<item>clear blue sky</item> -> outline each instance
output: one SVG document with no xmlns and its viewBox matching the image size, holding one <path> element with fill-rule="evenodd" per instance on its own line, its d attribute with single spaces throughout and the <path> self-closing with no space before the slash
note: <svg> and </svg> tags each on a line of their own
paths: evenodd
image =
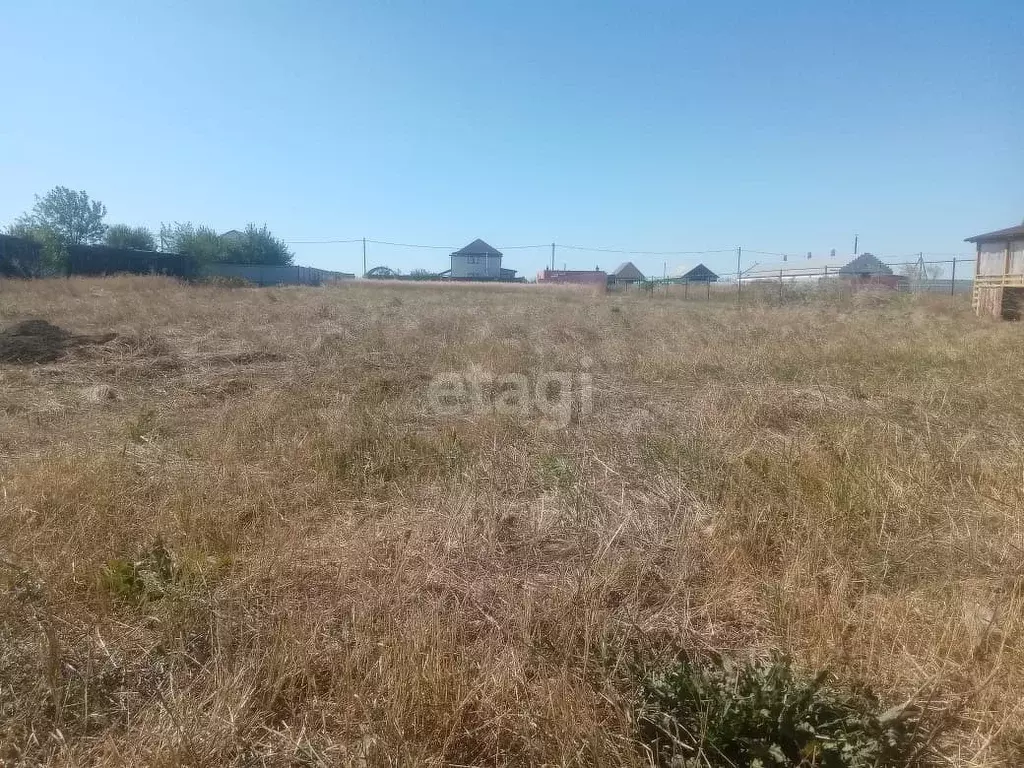
<svg viewBox="0 0 1024 768">
<path fill-rule="evenodd" d="M 459 246 L 479 236 L 498 247 L 551 242 L 651 251 L 745 249 L 801 253 L 849 252 L 856 232 L 862 249 L 883 255 L 969 252 L 965 236 L 1020 223 L 1024 213 L 1024 3 L 1019 0 L 780 2 L 578 2 L 540 1 L 247 2 L 34 0 L 4 4 L 0 58 L 0 224 L 9 222 L 54 184 L 85 190 L 108 205 L 110 221 L 159 227 L 160 221 L 189 220 L 226 230 L 255 220 L 289 241 L 355 238 Z M 294 244 L 298 262 L 327 268 L 361 270 L 359 244 Z M 446 268 L 446 252 L 370 246 L 369 266 Z M 723 270 L 734 264 L 734 255 L 630 257 L 646 272 L 660 274 L 663 265 L 702 260 Z M 559 249 L 558 266 L 614 268 L 622 256 Z M 506 251 L 506 265 L 530 276 L 548 260 L 550 249 Z"/>
</svg>

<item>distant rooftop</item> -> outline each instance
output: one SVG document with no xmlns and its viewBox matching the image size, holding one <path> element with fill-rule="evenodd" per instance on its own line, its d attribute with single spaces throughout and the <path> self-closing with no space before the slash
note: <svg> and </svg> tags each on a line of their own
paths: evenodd
<svg viewBox="0 0 1024 768">
<path fill-rule="evenodd" d="M 965 242 L 980 244 L 984 243 L 1005 241 L 1013 239 L 1024 238 L 1024 224 L 1017 226 L 978 235 L 972 237 L 966 238 Z"/>
<path fill-rule="evenodd" d="M 850 261 L 840 269 L 840 273 L 844 274 L 865 275 L 893 275 L 892 269 L 881 261 L 871 253 L 863 253 Z"/>
<path fill-rule="evenodd" d="M 454 256 L 502 256 L 501 252 L 497 250 L 481 239 L 478 238 L 461 249 L 451 254 Z"/>
<path fill-rule="evenodd" d="M 815 257 L 809 258 L 796 256 L 789 258 L 782 262 L 766 263 L 756 263 L 744 269 L 743 274 L 744 279 L 751 279 L 776 277 L 807 277 L 826 276 L 843 274 L 848 275 L 893 275 L 892 270 L 871 253 L 863 253 L 858 256 L 824 257 Z"/>
<path fill-rule="evenodd" d="M 630 260 L 623 263 L 611 273 L 613 275 L 624 280 L 643 280 L 644 275 Z"/>
<path fill-rule="evenodd" d="M 674 279 L 684 279 L 690 277 L 697 277 L 704 278 L 711 276 L 718 278 L 717 273 L 710 269 L 703 263 L 689 263 L 677 267 L 668 274 L 668 277 Z"/>
</svg>

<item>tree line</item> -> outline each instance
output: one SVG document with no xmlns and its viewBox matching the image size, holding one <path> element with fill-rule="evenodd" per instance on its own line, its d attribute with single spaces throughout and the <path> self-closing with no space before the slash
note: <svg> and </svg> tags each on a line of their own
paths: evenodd
<svg viewBox="0 0 1024 768">
<path fill-rule="evenodd" d="M 107 209 L 103 203 L 93 199 L 85 192 L 58 186 L 41 196 L 36 195 L 34 206 L 6 227 L 6 234 L 38 243 L 41 247 L 44 268 L 51 272 L 63 272 L 68 265 L 68 249 L 75 246 L 103 246 L 124 251 L 158 251 L 157 238 L 147 227 L 106 223 Z M 284 242 L 273 235 L 265 225 L 248 224 L 242 232 L 232 231 L 229 236 L 219 235 L 213 228 L 188 222 L 161 225 L 159 236 L 160 251 L 185 257 L 200 265 L 214 262 L 271 265 L 291 265 L 293 254 Z"/>
</svg>

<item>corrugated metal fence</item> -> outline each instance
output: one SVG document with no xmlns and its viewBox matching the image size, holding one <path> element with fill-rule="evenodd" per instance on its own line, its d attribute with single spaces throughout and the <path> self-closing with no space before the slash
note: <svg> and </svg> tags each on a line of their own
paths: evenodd
<svg viewBox="0 0 1024 768">
<path fill-rule="evenodd" d="M 353 278 L 355 275 L 303 266 L 281 266 L 216 263 L 203 266 L 204 277 L 216 276 L 241 279 L 259 286 L 284 285 L 320 285 L 324 283 Z"/>
</svg>

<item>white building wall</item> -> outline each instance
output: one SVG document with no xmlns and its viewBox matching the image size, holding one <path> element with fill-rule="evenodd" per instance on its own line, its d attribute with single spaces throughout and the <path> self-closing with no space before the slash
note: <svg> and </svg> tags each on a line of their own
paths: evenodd
<svg viewBox="0 0 1024 768">
<path fill-rule="evenodd" d="M 455 278 L 485 278 L 496 279 L 500 278 L 501 257 L 490 255 L 452 255 L 451 260 L 451 270 L 450 277 Z"/>
</svg>

